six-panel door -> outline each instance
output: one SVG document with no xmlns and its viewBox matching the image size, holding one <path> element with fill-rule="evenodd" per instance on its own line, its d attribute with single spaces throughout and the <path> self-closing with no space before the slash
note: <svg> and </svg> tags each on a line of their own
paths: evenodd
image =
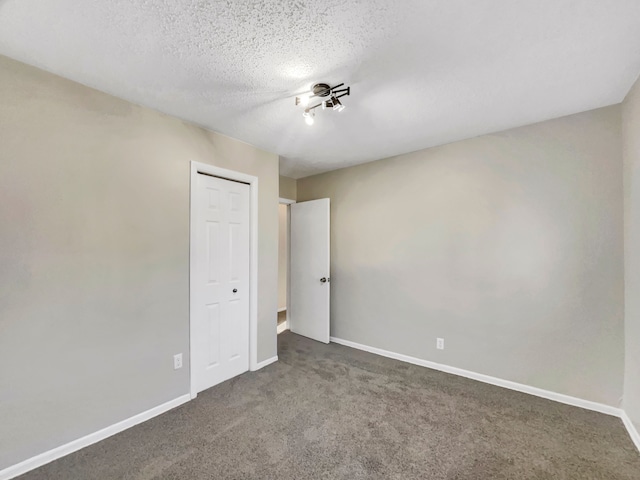
<svg viewBox="0 0 640 480">
<path fill-rule="evenodd" d="M 192 335 L 191 355 L 196 391 L 201 391 L 249 370 L 249 274 L 250 244 L 250 185 L 198 174 L 195 217 L 192 221 L 196 222 L 195 235 L 193 245 L 195 257 L 193 277 L 195 284 L 191 286 L 193 297 L 192 327 L 194 331 Z"/>
</svg>

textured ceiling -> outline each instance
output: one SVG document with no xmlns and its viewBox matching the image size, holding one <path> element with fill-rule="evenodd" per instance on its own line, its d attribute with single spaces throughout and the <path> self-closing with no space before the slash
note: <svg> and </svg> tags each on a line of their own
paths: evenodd
<svg viewBox="0 0 640 480">
<path fill-rule="evenodd" d="M 620 102 L 640 72 L 640 1 L 636 0 L 314 0 L 207 0 L 0 0 L 0 53 L 120 97 L 186 119 L 281 155 L 281 174 L 299 177 Z M 306 125 L 293 97 L 318 81 L 351 84 L 353 96 L 344 98 L 344 112 L 320 111 L 312 128 Z"/>
</svg>

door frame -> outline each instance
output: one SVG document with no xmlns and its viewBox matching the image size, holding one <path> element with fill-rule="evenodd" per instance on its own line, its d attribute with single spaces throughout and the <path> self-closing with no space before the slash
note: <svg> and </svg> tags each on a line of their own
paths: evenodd
<svg viewBox="0 0 640 480">
<path fill-rule="evenodd" d="M 286 311 L 285 330 L 289 329 L 290 295 L 290 237 L 291 227 L 290 223 L 291 217 L 289 205 L 297 203 L 298 201 L 281 197 L 279 199 L 279 205 L 286 205 L 287 209 L 287 230 L 286 234 L 287 240 L 287 249 L 286 253 L 287 257 L 287 273 L 286 296 Z M 276 334 L 278 334 L 278 326 L 276 322 Z"/>
<path fill-rule="evenodd" d="M 190 394 L 192 399 L 196 398 L 195 376 L 192 359 L 193 355 L 192 346 L 194 345 L 193 312 L 195 312 L 194 297 L 191 286 L 195 284 L 193 276 L 195 271 L 194 267 L 196 260 L 193 245 L 195 237 L 195 222 L 193 221 L 195 214 L 197 175 L 201 173 L 214 176 L 219 178 L 248 184 L 250 188 L 250 256 L 249 263 L 250 267 L 249 280 L 249 371 L 258 370 L 257 353 L 258 298 L 258 177 L 200 162 L 190 161 L 190 212 L 189 223 L 190 227 L 189 248 L 189 348 Z"/>
</svg>

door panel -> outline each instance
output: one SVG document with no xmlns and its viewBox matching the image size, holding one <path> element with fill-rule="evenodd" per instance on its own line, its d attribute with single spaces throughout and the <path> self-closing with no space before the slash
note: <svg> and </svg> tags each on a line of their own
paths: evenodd
<svg viewBox="0 0 640 480">
<path fill-rule="evenodd" d="M 195 197 L 197 202 L 192 220 L 195 224 L 192 246 L 195 260 L 192 265 L 194 282 L 191 286 L 192 304 L 192 325 L 191 365 L 196 392 L 201 391 L 249 370 L 249 284 L 250 186 L 214 177 L 198 174 Z"/>
<path fill-rule="evenodd" d="M 221 266 L 220 255 L 220 250 L 221 246 L 219 241 L 220 231 L 220 222 L 214 222 L 210 221 L 206 223 L 207 235 L 206 243 L 208 264 L 208 279 L 210 284 L 218 284 L 220 281 Z"/>
<path fill-rule="evenodd" d="M 216 340 L 220 335 L 220 304 L 209 304 L 207 306 L 208 338 L 205 338 L 203 344 L 206 349 L 208 349 L 209 359 L 207 367 L 218 366 L 220 359 L 220 351 L 219 344 Z"/>
<path fill-rule="evenodd" d="M 291 331 L 324 343 L 329 343 L 330 333 L 330 282 L 330 202 L 328 198 L 292 204 L 290 208 L 290 292 L 291 296 L 289 304 L 290 312 L 289 318 Z"/>
</svg>

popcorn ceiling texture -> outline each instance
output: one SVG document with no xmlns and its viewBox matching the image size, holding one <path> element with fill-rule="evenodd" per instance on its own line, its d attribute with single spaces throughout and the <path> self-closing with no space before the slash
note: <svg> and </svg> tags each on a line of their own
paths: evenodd
<svg viewBox="0 0 640 480">
<path fill-rule="evenodd" d="M 283 175 L 299 177 L 620 102 L 640 72 L 640 3 L 636 0 L 550 0 L 469 2 L 465 0 L 323 0 L 245 1 L 149 0 L 47 0 L 0 0 L 0 53 L 139 104 L 146 105 L 280 154 Z M 313 128 L 305 125 L 292 97 L 319 81 L 348 83 L 354 89 L 344 112 L 318 112 Z"/>
</svg>

